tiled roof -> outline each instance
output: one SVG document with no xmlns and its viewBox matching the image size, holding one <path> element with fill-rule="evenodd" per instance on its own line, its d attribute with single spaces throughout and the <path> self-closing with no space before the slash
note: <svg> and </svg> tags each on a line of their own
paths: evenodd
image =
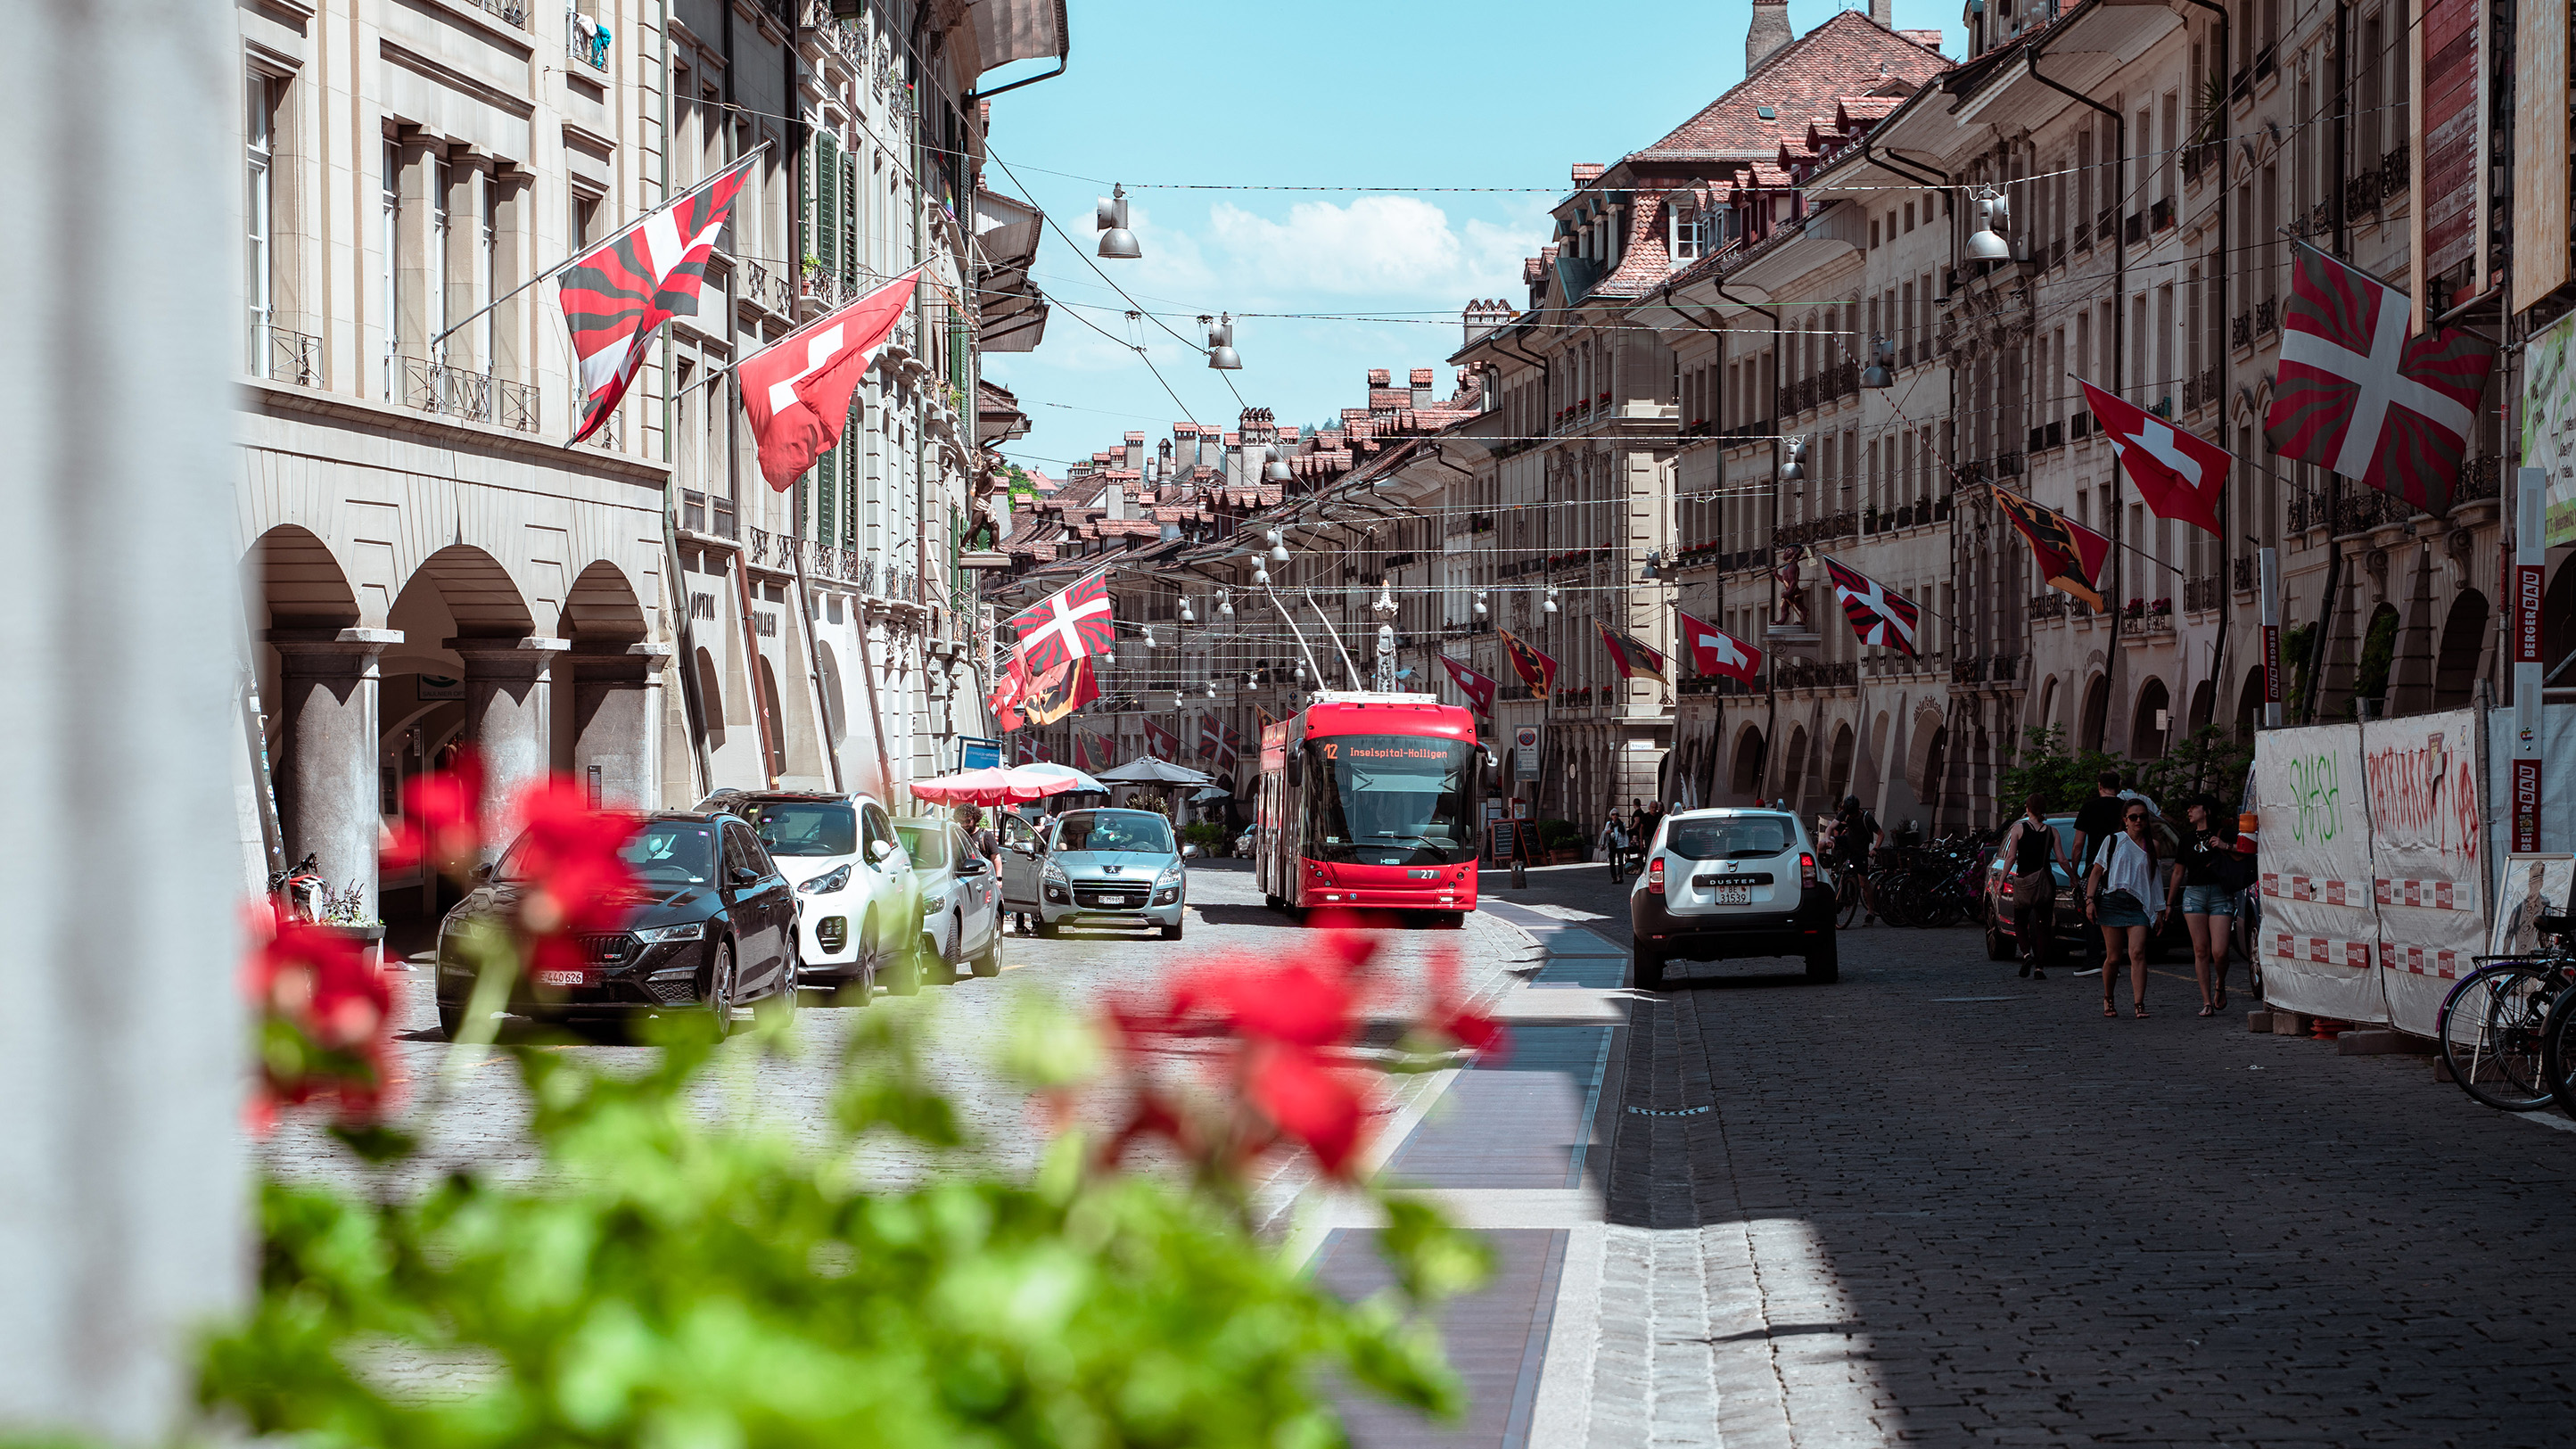
<svg viewBox="0 0 2576 1449">
<path fill-rule="evenodd" d="M 1660 140 L 1627 158 L 1628 162 L 1722 158 L 1773 159 L 1783 138 L 1783 123 L 1797 129 L 1844 97 L 1894 89 L 1907 94 L 1952 65 L 1932 46 L 1879 25 L 1860 10 L 1840 11 L 1770 55 L 1744 80 Z M 1772 107 L 1773 119 L 1760 118 L 1757 107 Z"/>
</svg>

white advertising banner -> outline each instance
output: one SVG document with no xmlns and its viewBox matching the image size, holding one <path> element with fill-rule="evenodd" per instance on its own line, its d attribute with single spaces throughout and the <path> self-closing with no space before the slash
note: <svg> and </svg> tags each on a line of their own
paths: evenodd
<svg viewBox="0 0 2576 1449">
<path fill-rule="evenodd" d="M 2379 961 L 2389 1024 L 2414 1035 L 2433 1036 L 2439 1007 L 2452 986 L 2486 947 L 2488 935 L 2486 876 L 2490 847 L 2482 811 L 2479 712 L 2462 710 L 2359 723 L 2372 898 L 2380 923 Z"/>
<path fill-rule="evenodd" d="M 2361 727 L 2355 723 L 2265 730 L 2258 734 L 2252 780 L 2259 820 L 2263 918 L 2259 944 L 2266 1001 L 2289 1010 L 2353 1022 L 2384 1023 L 2387 1014 L 2377 966 L 2379 939 L 2365 806 Z"/>
</svg>

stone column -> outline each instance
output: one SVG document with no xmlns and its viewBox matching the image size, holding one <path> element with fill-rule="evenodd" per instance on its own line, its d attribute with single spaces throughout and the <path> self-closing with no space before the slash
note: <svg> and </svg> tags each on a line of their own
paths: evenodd
<svg viewBox="0 0 2576 1449">
<path fill-rule="evenodd" d="M 668 804 L 659 798 L 662 669 L 673 650 L 667 643 L 638 643 L 601 649 L 575 649 L 567 658 L 573 678 L 575 733 L 572 755 L 574 777 L 597 804 L 615 808 L 652 809 Z"/>
<path fill-rule="evenodd" d="M 290 866 L 311 852 L 323 878 L 335 892 L 355 884 L 361 893 L 361 920 L 378 918 L 376 857 L 381 827 L 378 660 L 384 648 L 404 640 L 400 631 L 356 628 L 270 629 L 266 637 L 280 654 L 280 767 L 274 772 L 286 857 Z"/>
<path fill-rule="evenodd" d="M 495 858 L 517 834 L 518 822 L 512 809 L 519 792 L 549 774 L 552 758 L 550 728 L 552 671 L 556 656 L 569 648 L 569 640 L 541 636 L 488 638 L 453 638 L 444 643 L 463 660 L 469 739 L 479 753 L 485 777 L 483 805 L 493 833 L 485 848 L 486 860 Z"/>
</svg>

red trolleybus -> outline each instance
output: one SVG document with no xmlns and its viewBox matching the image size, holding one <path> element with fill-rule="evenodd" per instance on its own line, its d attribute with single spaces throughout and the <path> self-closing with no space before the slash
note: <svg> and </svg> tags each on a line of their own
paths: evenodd
<svg viewBox="0 0 2576 1449">
<path fill-rule="evenodd" d="M 1484 755 L 1472 714 L 1426 694 L 1332 693 L 1263 731 L 1255 878 L 1272 907 L 1429 911 L 1455 926 L 1475 907 Z"/>
</svg>

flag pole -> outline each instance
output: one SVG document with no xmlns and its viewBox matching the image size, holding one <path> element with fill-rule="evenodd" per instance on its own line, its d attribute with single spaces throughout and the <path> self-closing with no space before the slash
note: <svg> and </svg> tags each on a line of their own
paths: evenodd
<svg viewBox="0 0 2576 1449">
<path fill-rule="evenodd" d="M 435 348 L 446 338 L 520 293 L 539 285 L 577 264 L 585 257 L 613 244 L 661 212 L 677 205 L 713 185 L 728 173 L 755 159 L 772 146 L 772 142 L 763 139 L 747 153 L 681 194 L 639 215 L 597 243 L 582 247 L 552 266 L 506 292 L 428 339 L 427 347 Z"/>
</svg>

